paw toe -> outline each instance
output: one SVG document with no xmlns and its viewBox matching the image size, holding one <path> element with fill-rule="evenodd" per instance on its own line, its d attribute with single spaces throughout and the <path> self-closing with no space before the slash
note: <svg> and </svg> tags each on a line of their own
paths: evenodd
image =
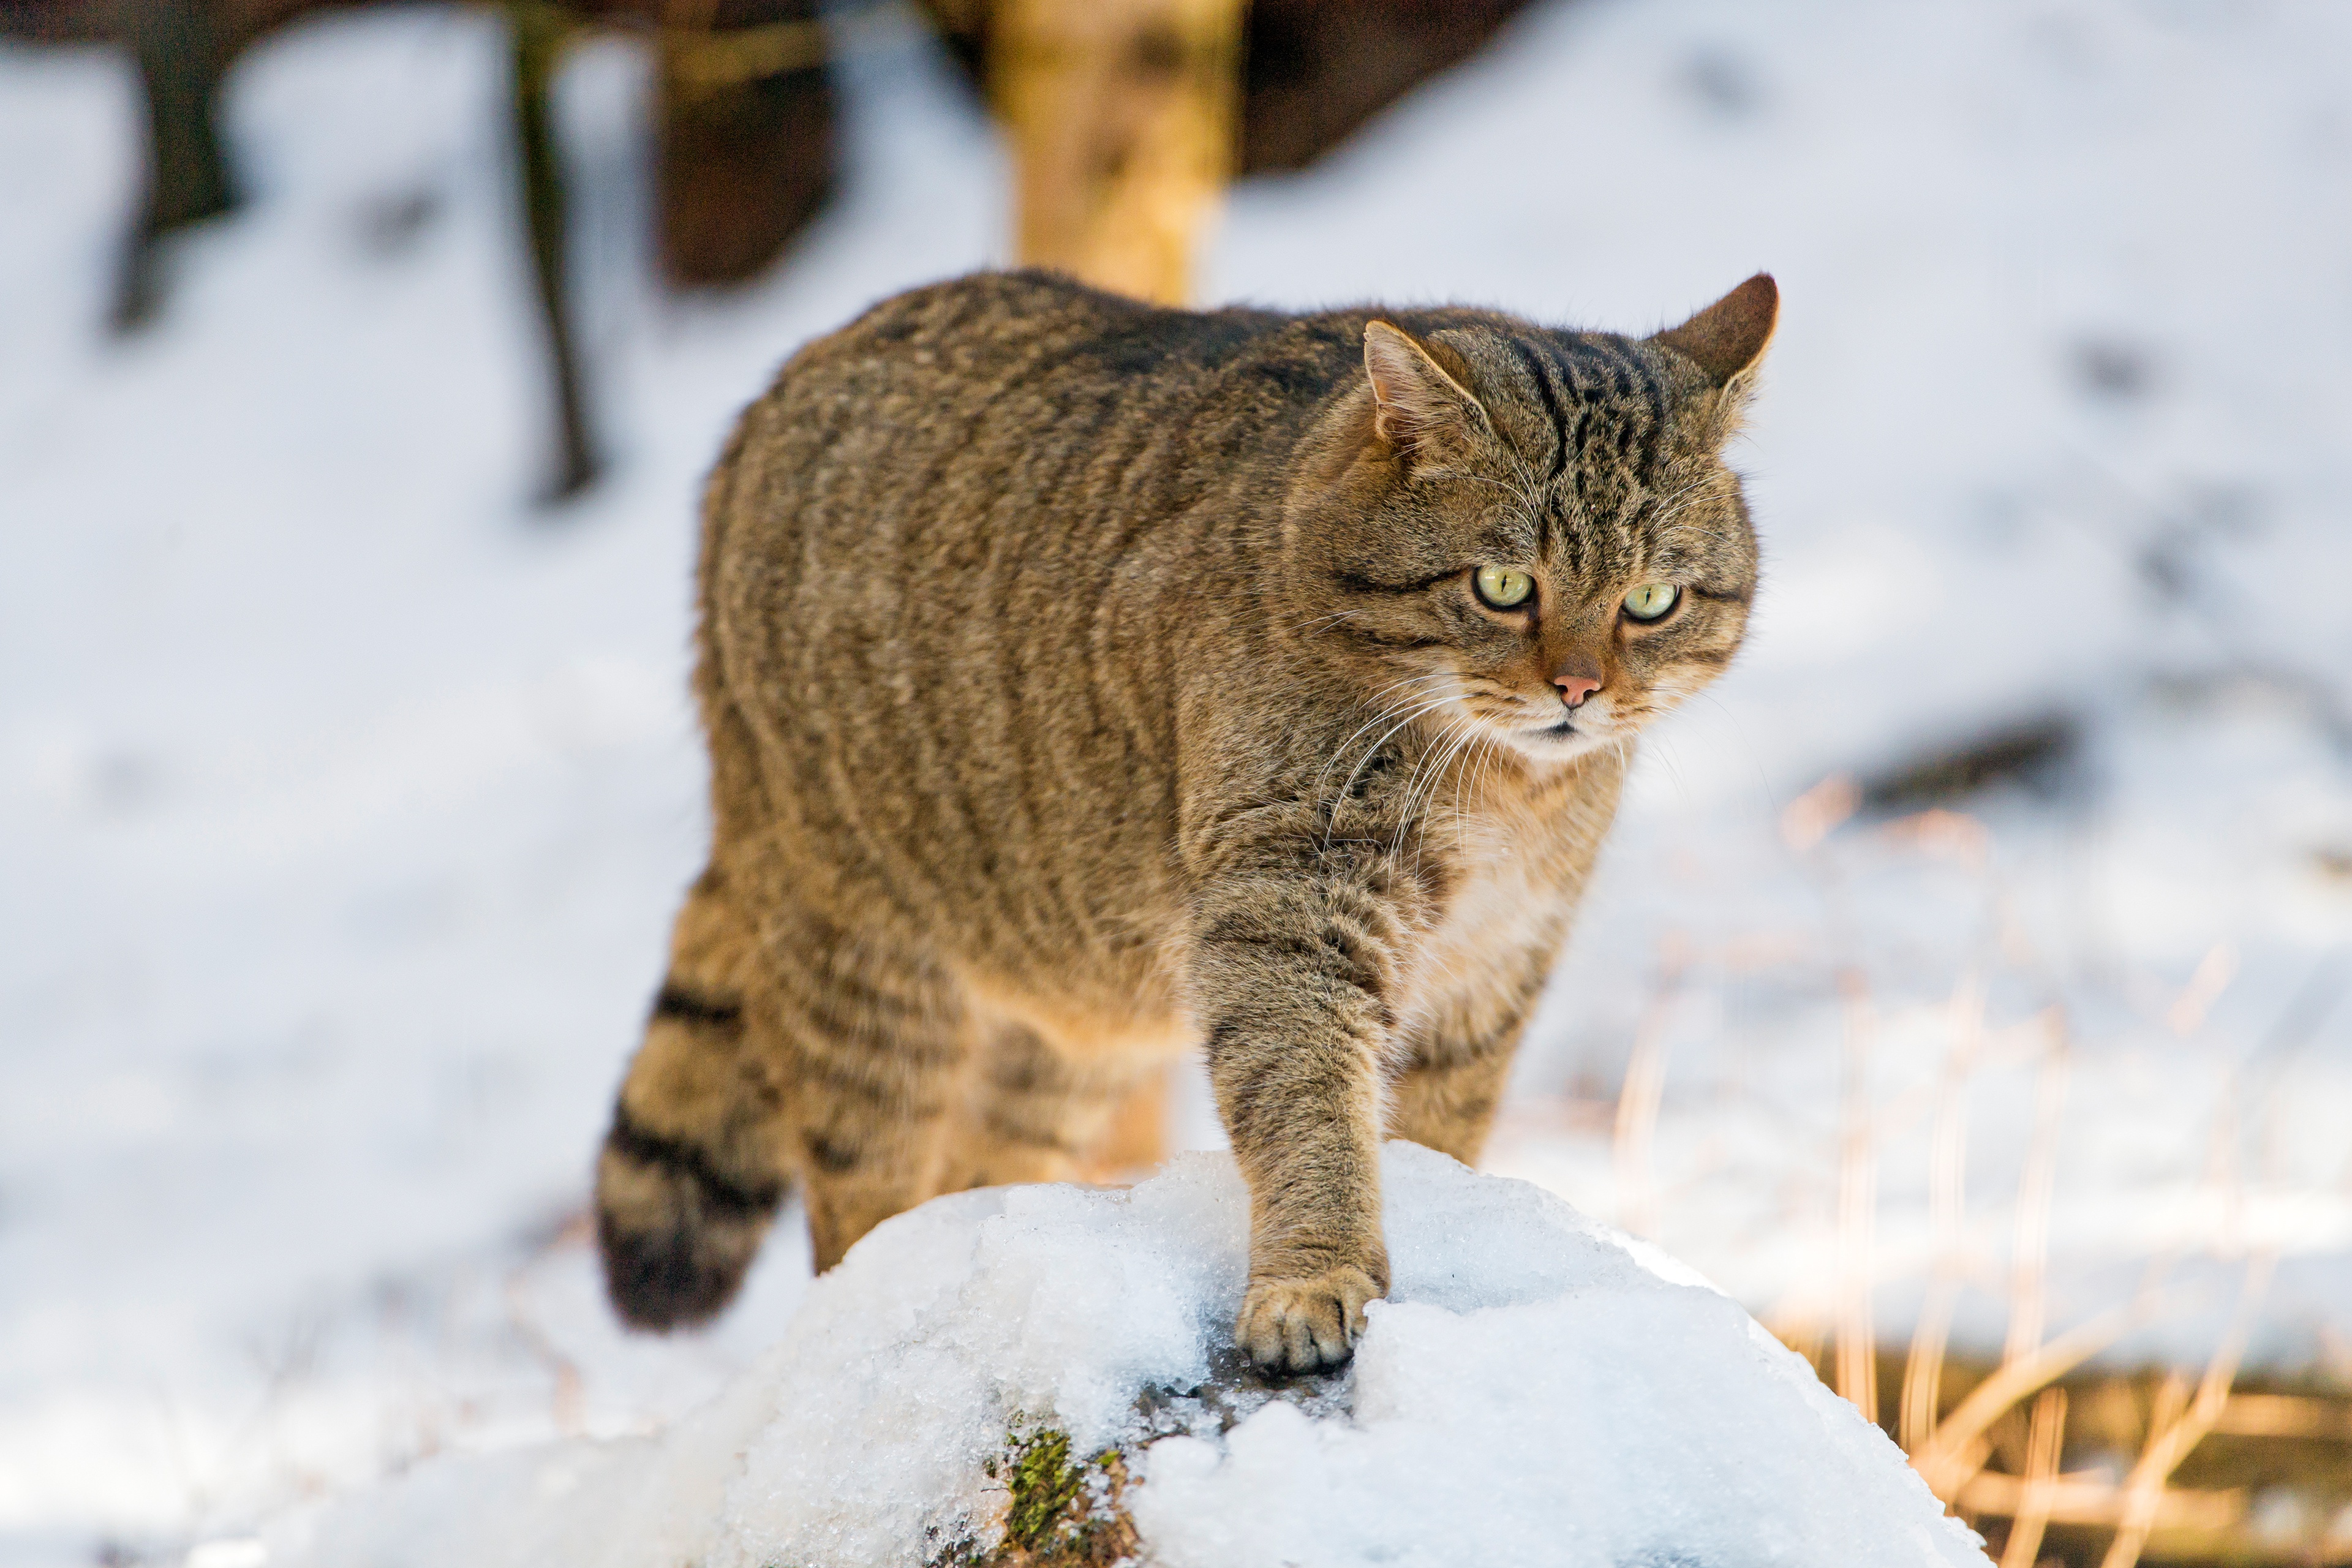
<svg viewBox="0 0 2352 1568">
<path fill-rule="evenodd" d="M 1250 1286 L 1236 1329 L 1236 1341 L 1260 1367 L 1269 1372 L 1301 1373 L 1346 1363 L 1365 1326 L 1364 1304 L 1379 1296 L 1379 1289 L 1363 1268 L 1344 1266 L 1305 1279 L 1263 1280 Z"/>
</svg>

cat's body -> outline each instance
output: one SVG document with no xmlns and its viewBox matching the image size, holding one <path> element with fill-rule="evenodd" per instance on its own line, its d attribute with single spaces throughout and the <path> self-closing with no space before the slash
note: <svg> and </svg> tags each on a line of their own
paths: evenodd
<svg viewBox="0 0 2352 1568">
<path fill-rule="evenodd" d="M 1058 1179 L 1139 1077 L 1202 1044 L 1254 1202 L 1252 1287 L 1240 1333 L 1259 1360 L 1301 1367 L 1344 1357 L 1366 1300 L 1385 1289 L 1376 1152 L 1385 1131 L 1475 1160 L 1521 1026 L 1549 969 L 1615 802 L 1632 727 L 1727 660 L 1753 584 L 1754 550 L 1736 482 L 1714 457 L 1769 325 L 1770 300 L 1686 323 L 1685 348 L 1553 332 L 1480 310 L 1193 313 L 1153 310 L 1037 274 L 987 275 L 901 296 L 800 353 L 744 418 L 707 492 L 697 684 L 713 754 L 714 852 L 678 920 L 671 969 L 600 1163 L 600 1229 L 615 1300 L 633 1321 L 659 1326 L 709 1315 L 732 1293 L 787 1183 L 803 1184 L 820 1268 L 877 1222 L 935 1194 L 982 1183 Z M 1687 643 L 1663 686 L 1614 631 L 1619 579 L 1673 568 L 1694 595 L 1640 637 Z M 1495 608 L 1464 579 L 1488 557 L 1524 563 L 1525 606 Z M 1610 615 L 1562 585 L 1591 581 Z"/>
</svg>

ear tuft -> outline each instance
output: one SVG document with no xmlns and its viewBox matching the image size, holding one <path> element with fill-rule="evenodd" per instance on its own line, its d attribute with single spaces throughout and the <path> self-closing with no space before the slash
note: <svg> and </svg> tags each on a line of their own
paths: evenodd
<svg viewBox="0 0 2352 1568">
<path fill-rule="evenodd" d="M 1716 386 L 1722 387 L 1748 374 L 1760 360 L 1775 330 L 1779 300 L 1777 286 L 1769 273 L 1758 273 L 1678 326 L 1658 333 L 1650 341 L 1675 350 L 1696 362 Z"/>
<path fill-rule="evenodd" d="M 1384 321 L 1369 321 L 1364 331 L 1365 366 L 1377 406 L 1375 424 L 1379 436 L 1401 450 L 1414 451 L 1447 438 L 1466 441 L 1486 416 L 1477 399 L 1434 360 L 1414 338 Z"/>
</svg>

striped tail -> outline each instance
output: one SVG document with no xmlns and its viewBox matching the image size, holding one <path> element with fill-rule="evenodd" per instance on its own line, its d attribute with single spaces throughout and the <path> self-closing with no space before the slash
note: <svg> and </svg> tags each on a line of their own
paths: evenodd
<svg viewBox="0 0 2352 1568">
<path fill-rule="evenodd" d="M 711 980 L 713 943 L 704 940 L 722 901 L 714 878 L 705 875 L 680 916 L 672 974 L 655 1000 L 643 1044 L 622 1087 L 599 1158 L 596 1181 L 597 1231 L 609 1295 L 619 1315 L 634 1328 L 665 1330 L 710 1321 L 734 1298 L 788 1189 L 787 1165 L 773 1152 L 782 1146 L 781 1088 L 749 1029 L 741 997 Z M 703 972 L 698 985 L 680 976 L 688 968 Z"/>
</svg>

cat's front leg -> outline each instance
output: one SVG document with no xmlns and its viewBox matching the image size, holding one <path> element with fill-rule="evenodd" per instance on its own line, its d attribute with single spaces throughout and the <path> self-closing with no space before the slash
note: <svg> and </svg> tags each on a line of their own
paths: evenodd
<svg viewBox="0 0 2352 1568">
<path fill-rule="evenodd" d="M 1379 889 L 1360 878 L 1244 879 L 1213 893 L 1196 920 L 1190 963 L 1193 1006 L 1205 1029 L 1210 1071 L 1219 1110 L 1251 1194 L 1250 1280 L 1235 1329 L 1239 1344 L 1268 1370 L 1306 1371 L 1347 1361 L 1365 1325 L 1365 1304 L 1387 1293 L 1390 1274 L 1381 1225 L 1379 1163 L 1382 1114 L 1382 1065 L 1393 1023 L 1388 998 L 1395 974 L 1396 915 Z"/>
</svg>

